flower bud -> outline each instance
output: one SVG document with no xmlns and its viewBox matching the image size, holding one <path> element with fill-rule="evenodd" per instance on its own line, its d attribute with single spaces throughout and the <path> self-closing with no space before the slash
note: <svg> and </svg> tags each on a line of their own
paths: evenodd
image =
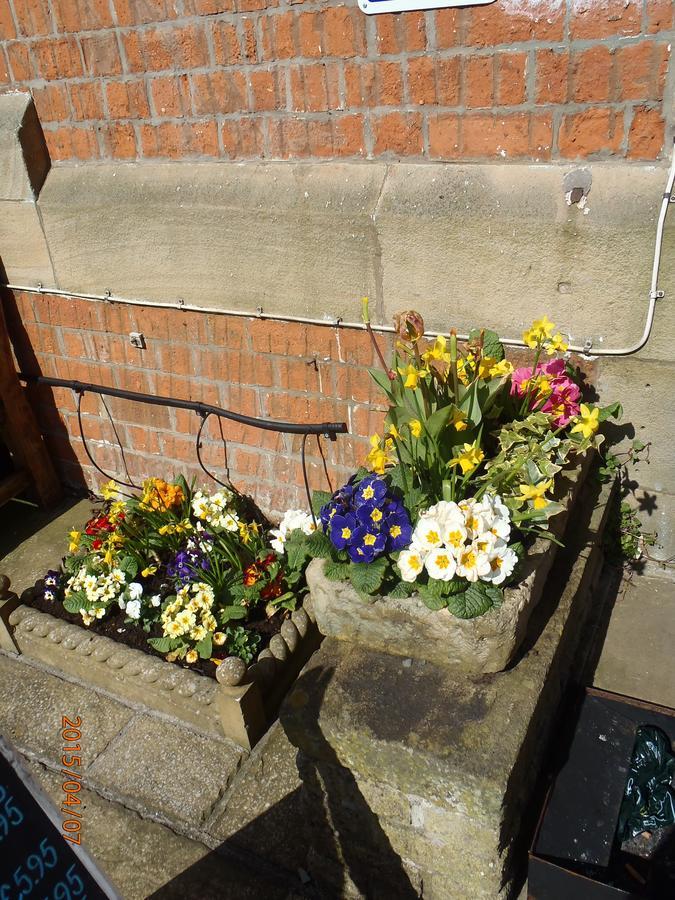
<svg viewBox="0 0 675 900">
<path fill-rule="evenodd" d="M 407 310 L 395 314 L 394 319 L 394 326 L 396 334 L 403 340 L 414 343 L 418 341 L 424 334 L 425 327 L 423 318 L 420 313 L 413 310 Z"/>
</svg>

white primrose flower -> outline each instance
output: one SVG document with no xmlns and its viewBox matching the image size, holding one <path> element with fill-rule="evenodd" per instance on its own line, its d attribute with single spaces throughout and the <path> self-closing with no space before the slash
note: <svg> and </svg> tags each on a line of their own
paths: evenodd
<svg viewBox="0 0 675 900">
<path fill-rule="evenodd" d="M 476 505 L 476 510 L 485 518 L 486 526 L 492 533 L 496 537 L 508 541 L 511 531 L 510 516 L 510 512 L 498 495 L 485 494 L 480 503 Z"/>
<path fill-rule="evenodd" d="M 465 547 L 458 557 L 456 573 L 470 582 L 476 582 L 480 578 L 487 574 L 491 570 L 489 558 L 487 553 L 481 553 L 473 543 Z"/>
<path fill-rule="evenodd" d="M 141 610 L 141 601 L 138 599 L 128 601 L 126 608 L 126 612 L 129 617 L 136 620 L 140 618 Z"/>
<path fill-rule="evenodd" d="M 124 596 L 120 596 L 118 599 L 118 604 L 120 608 L 120 609 L 124 610 L 126 607 L 126 602 L 123 597 Z"/>
<path fill-rule="evenodd" d="M 443 542 L 443 527 L 437 519 L 430 517 L 421 517 L 415 528 L 412 538 L 412 542 L 419 547 L 429 550 L 441 546 Z"/>
<path fill-rule="evenodd" d="M 285 552 L 285 544 L 289 534 L 293 531 L 300 530 L 307 535 L 312 534 L 316 529 L 316 525 L 311 515 L 302 510 L 296 509 L 291 509 L 285 513 L 278 527 L 270 530 L 270 534 L 273 538 L 270 543 L 273 549 L 279 553 Z"/>
<path fill-rule="evenodd" d="M 451 551 L 445 548 L 435 548 L 429 553 L 425 561 L 425 567 L 430 577 L 437 580 L 445 581 L 449 581 L 455 576 L 457 569 L 457 563 Z"/>
<path fill-rule="evenodd" d="M 464 524 L 464 516 L 458 504 L 452 501 L 439 501 L 422 513 L 420 518 L 430 518 L 435 520 L 442 526 L 446 526 L 456 522 Z"/>
<path fill-rule="evenodd" d="M 131 601 L 135 601 L 140 599 L 143 593 L 143 588 L 141 584 L 136 582 L 131 582 L 128 587 L 128 594 Z"/>
<path fill-rule="evenodd" d="M 160 595 L 155 595 L 151 596 L 149 601 L 152 607 L 159 607 L 161 604 L 161 599 Z"/>
<path fill-rule="evenodd" d="M 483 580 L 488 581 L 495 585 L 501 585 L 512 573 L 518 560 L 517 554 L 509 548 L 504 545 L 501 547 L 495 548 L 489 556 L 490 571 L 482 576 Z"/>
<path fill-rule="evenodd" d="M 414 582 L 419 574 L 421 573 L 424 567 L 424 560 L 425 554 L 418 547 L 411 547 L 400 552 L 397 563 L 403 581 L 410 583 Z"/>
<path fill-rule="evenodd" d="M 467 530 L 464 525 L 463 516 L 459 522 L 453 520 L 446 524 L 443 533 L 443 541 L 445 546 L 450 550 L 456 558 L 463 548 L 467 537 Z"/>
</svg>

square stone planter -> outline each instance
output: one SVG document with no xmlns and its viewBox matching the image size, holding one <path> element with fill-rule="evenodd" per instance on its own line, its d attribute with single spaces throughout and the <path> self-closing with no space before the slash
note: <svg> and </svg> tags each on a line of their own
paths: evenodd
<svg viewBox="0 0 675 900">
<path fill-rule="evenodd" d="M 312 616 L 303 606 L 295 611 L 253 663 L 247 665 L 237 657 L 229 657 L 219 666 L 216 680 L 115 641 L 29 606 L 31 589 L 22 594 L 23 603 L 10 589 L 9 579 L 0 574 L 0 647 L 10 653 L 19 653 L 44 663 L 95 688 L 101 688 L 122 699 L 174 717 L 208 734 L 224 735 L 246 749 L 251 749 L 276 715 L 281 699 L 321 640 Z"/>
<path fill-rule="evenodd" d="M 330 581 L 324 576 L 324 560 L 312 560 L 306 574 L 310 592 L 310 601 L 319 630 L 324 635 L 362 645 L 368 649 L 430 662 L 471 674 L 492 673 L 504 670 L 514 658 L 524 637 L 530 616 L 542 596 L 559 545 L 539 538 L 529 550 L 520 584 L 505 589 L 503 605 L 475 619 L 459 619 L 446 609 L 435 611 L 428 609 L 417 594 L 405 599 L 377 596 L 365 603 L 349 582 Z M 550 530 L 558 539 L 562 537 L 590 463 L 590 453 L 578 466 L 560 472 L 555 498 L 565 507 L 550 521 Z"/>
</svg>

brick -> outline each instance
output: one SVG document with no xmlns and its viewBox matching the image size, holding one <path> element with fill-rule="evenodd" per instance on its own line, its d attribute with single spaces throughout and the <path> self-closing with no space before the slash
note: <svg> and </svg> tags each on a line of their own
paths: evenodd
<svg viewBox="0 0 675 900">
<path fill-rule="evenodd" d="M 100 82 L 84 82 L 82 83 L 73 83 L 69 85 L 69 92 L 74 118 L 81 121 L 88 120 L 96 120 L 104 118 L 103 107 L 103 101 Z"/>
<path fill-rule="evenodd" d="M 668 53 L 667 44 L 653 41 L 647 41 L 621 48 L 616 52 L 616 60 L 618 99 L 653 100 L 662 99 L 666 72 L 668 63 Z"/>
<path fill-rule="evenodd" d="M 263 24 L 263 44 L 262 51 L 264 59 L 286 59 L 296 56 L 296 50 L 294 36 L 294 27 L 295 17 L 293 12 L 289 11 L 277 15 L 266 17 L 262 20 Z"/>
<path fill-rule="evenodd" d="M 16 37 L 16 30 L 11 11 L 9 0 L 0 0 L 0 40 L 10 40 Z"/>
<path fill-rule="evenodd" d="M 219 155 L 216 123 L 212 121 L 205 121 L 197 123 L 178 123 L 168 122 L 157 125 L 141 125 L 140 131 L 142 153 L 144 157 L 162 157 L 176 159 L 186 156 L 205 156 L 214 157 Z"/>
<path fill-rule="evenodd" d="M 426 49 L 426 30 L 424 12 L 407 12 L 397 16 L 384 15 L 376 17 L 376 49 L 379 54 L 395 54 Z"/>
<path fill-rule="evenodd" d="M 197 115 L 246 111 L 248 107 L 246 77 L 243 71 L 225 71 L 217 70 L 203 74 L 196 74 L 191 77 L 193 96 L 194 111 Z"/>
<path fill-rule="evenodd" d="M 191 115 L 191 106 L 189 76 L 185 75 L 177 76 L 162 76 L 152 79 L 148 84 L 156 117 L 167 117 L 178 118 Z"/>
<path fill-rule="evenodd" d="M 647 27 L 647 33 L 655 33 L 670 30 L 673 26 L 673 22 L 674 6 L 672 0 L 650 0 L 646 5 Z"/>
<path fill-rule="evenodd" d="M 539 114 L 532 114 L 530 122 L 530 153 L 537 161 L 550 159 L 552 155 L 553 133 L 553 122 L 551 113 L 543 113 Z"/>
<path fill-rule="evenodd" d="M 437 65 L 437 73 L 436 80 L 438 99 L 439 104 L 445 106 L 457 106 L 460 101 L 461 79 L 461 62 L 460 57 L 450 57 L 452 58 L 438 60 Z"/>
<path fill-rule="evenodd" d="M 468 31 L 466 43 L 471 46 L 494 46 L 534 40 L 554 41 L 562 39 L 564 22 L 564 5 L 554 0 L 531 0 L 527 5 L 527 9 L 510 4 L 499 4 L 477 7 L 468 10 Z"/>
<path fill-rule="evenodd" d="M 5 47 L 10 68 L 14 81 L 18 82 L 31 80 L 35 78 L 37 74 L 36 68 L 28 46 L 19 42 L 7 43 Z"/>
<path fill-rule="evenodd" d="M 106 95 L 108 110 L 108 114 L 111 119 L 136 118 L 147 118 L 150 114 L 149 106 L 144 81 L 139 80 L 135 81 L 111 81 L 106 84 Z"/>
<path fill-rule="evenodd" d="M 537 104 L 558 103 L 565 103 L 568 99 L 568 88 L 569 50 L 560 51 L 549 49 L 545 49 L 536 51 L 536 100 Z"/>
<path fill-rule="evenodd" d="M 43 88 L 33 88 L 32 93 L 37 113 L 41 121 L 48 122 L 57 122 L 64 121 L 70 118 L 70 108 L 65 87 L 59 84 L 48 84 Z"/>
<path fill-rule="evenodd" d="M 238 12 L 247 12 L 258 11 L 276 7 L 279 5 L 279 0 L 235 0 L 236 10 Z"/>
<path fill-rule="evenodd" d="M 52 23 L 50 13 L 50 3 L 46 0 L 13 0 L 16 22 L 19 34 L 29 37 L 33 37 L 37 35 L 44 35 L 52 33 Z"/>
<path fill-rule="evenodd" d="M 468 158 L 518 158 L 527 156 L 529 151 L 529 115 L 522 113 L 504 115 L 476 114 L 465 116 L 462 121 L 462 155 Z"/>
<path fill-rule="evenodd" d="M 463 67 L 464 93 L 464 100 L 467 107 L 473 108 L 492 107 L 494 94 L 493 90 L 494 82 L 494 57 L 474 56 L 465 59 Z"/>
<path fill-rule="evenodd" d="M 121 26 L 140 25 L 156 22 L 162 22 L 176 17 L 176 4 L 171 0 L 113 0 L 118 22 Z"/>
<path fill-rule="evenodd" d="M 93 35 L 83 36 L 80 41 L 86 69 L 88 74 L 98 76 L 118 75 L 123 71 L 115 32 L 105 32 Z"/>
<path fill-rule="evenodd" d="M 45 129 L 45 137 L 51 158 L 55 160 L 75 159 L 86 160 L 99 158 L 99 149 L 95 134 L 88 128 L 80 128 L 64 127 L 53 130 Z"/>
<path fill-rule="evenodd" d="M 0 45 L 0 84 L 9 84 L 12 79 L 9 68 L 9 64 L 3 47 Z"/>
<path fill-rule="evenodd" d="M 329 107 L 325 66 L 319 63 L 308 65 L 292 67 L 290 71 L 292 106 L 293 110 L 310 111 L 326 111 Z"/>
<path fill-rule="evenodd" d="M 527 54 L 523 52 L 516 53 L 500 53 L 495 56 L 496 68 L 496 101 L 498 105 L 507 106 L 519 105 L 526 102 L 527 96 L 526 82 L 527 66 Z"/>
<path fill-rule="evenodd" d="M 652 160 L 659 157 L 663 149 L 665 138 L 665 122 L 658 108 L 639 107 L 635 109 L 628 137 L 628 157 L 632 159 L 641 159 Z"/>
<path fill-rule="evenodd" d="M 307 123 L 307 136 L 310 156 L 320 158 L 326 158 L 334 156 L 333 145 L 333 140 L 332 123 L 328 117 L 324 120 L 309 120 Z"/>
<path fill-rule="evenodd" d="M 123 35 L 123 42 L 130 70 L 136 72 L 187 69 L 208 65 L 208 53 L 205 33 L 202 26 L 190 25 L 178 26 L 155 28 L 149 30 L 128 32 Z"/>
<path fill-rule="evenodd" d="M 264 138 L 261 120 L 257 119 L 240 117 L 235 120 L 227 120 L 221 124 L 221 138 L 225 155 L 230 158 L 247 158 L 262 157 L 264 152 Z"/>
<path fill-rule="evenodd" d="M 317 12 L 301 12 L 297 17 L 298 43 L 298 53 L 300 56 L 313 58 L 322 56 L 322 42 L 323 38 L 322 15 Z"/>
<path fill-rule="evenodd" d="M 459 131 L 459 117 L 455 114 L 446 113 L 430 116 L 428 125 L 429 129 L 429 150 L 431 158 L 442 159 L 453 159 L 460 156 Z"/>
<path fill-rule="evenodd" d="M 62 336 L 64 348 L 66 356 L 78 358 L 85 358 L 89 355 L 84 342 L 84 338 L 82 334 L 77 332 L 71 332 L 63 331 Z"/>
<path fill-rule="evenodd" d="M 278 158 L 305 158 L 310 156 L 309 140 L 306 120 L 294 118 L 292 119 L 285 119 L 278 122 L 270 122 L 270 146 L 273 157 Z"/>
<path fill-rule="evenodd" d="M 52 7 L 56 24 L 57 30 L 61 32 L 75 32 L 101 29 L 109 27 L 113 24 L 108 0 L 52 0 Z"/>
<path fill-rule="evenodd" d="M 327 55 L 347 58 L 365 55 L 365 33 L 364 16 L 356 9 L 342 7 L 327 7 L 324 16 L 324 33 L 325 51 Z"/>
<path fill-rule="evenodd" d="M 226 66 L 240 63 L 242 60 L 242 54 L 236 27 L 228 22 L 219 21 L 212 24 L 212 34 L 215 60 L 217 64 Z"/>
<path fill-rule="evenodd" d="M 410 113 L 392 112 L 372 119 L 372 128 L 375 141 L 374 154 L 392 153 L 401 156 L 420 155 L 423 149 L 422 140 L 422 119 L 420 114 Z"/>
<path fill-rule="evenodd" d="M 572 158 L 585 157 L 599 153 L 613 154 L 619 152 L 623 137 L 623 115 L 612 110 L 599 108 L 572 114 L 567 114 L 563 117 L 558 138 L 559 153 L 564 158 Z"/>
<path fill-rule="evenodd" d="M 641 23 L 641 3 L 637 0 L 598 0 L 592 4 L 586 0 L 570 0 L 570 32 L 572 39 L 593 39 L 614 36 L 625 36 L 639 34 Z"/>
<path fill-rule="evenodd" d="M 585 50 L 581 51 L 572 55 L 571 64 L 571 95 L 573 100 L 577 102 L 590 102 L 605 101 L 611 98 L 611 82 L 614 51 L 602 45 L 597 45 Z"/>
<path fill-rule="evenodd" d="M 456 9 L 440 9 L 435 12 L 436 36 L 436 43 L 437 49 L 444 49 L 453 48 L 459 45 L 460 41 L 459 34 L 459 11 Z"/>
<path fill-rule="evenodd" d="M 427 56 L 416 57 L 408 59 L 408 87 L 410 102 L 421 105 L 426 104 L 433 104 L 437 102 L 436 78 L 436 66 L 434 58 Z"/>
<path fill-rule="evenodd" d="M 242 42 L 243 50 L 243 56 L 245 61 L 251 63 L 255 63 L 259 61 L 258 49 L 256 35 L 256 24 L 254 20 L 250 18 L 244 18 L 242 22 L 243 38 Z"/>
<path fill-rule="evenodd" d="M 135 133 L 133 127 L 130 123 L 116 123 L 103 127 L 101 132 L 104 143 L 106 155 L 114 159 L 133 159 L 137 156 Z"/>
<path fill-rule="evenodd" d="M 285 85 L 280 83 L 279 71 L 275 69 L 268 70 L 262 69 L 255 69 L 250 72 L 250 83 L 252 98 L 251 108 L 256 111 L 273 110 L 285 107 Z"/>
<path fill-rule="evenodd" d="M 362 115 L 347 115 L 338 117 L 332 117 L 333 141 L 334 156 L 340 157 L 361 156 L 365 155 L 364 123 Z"/>
<path fill-rule="evenodd" d="M 346 63 L 345 68 L 345 79 L 346 101 L 348 107 L 364 106 L 400 105 L 403 100 L 403 81 L 400 64 L 392 61 L 380 61 L 371 63 Z"/>
<path fill-rule="evenodd" d="M 189 0 L 185 4 L 185 15 L 213 15 L 215 14 L 234 11 L 235 5 L 233 0 Z"/>
<path fill-rule="evenodd" d="M 38 76 L 50 81 L 62 78 L 76 77 L 83 74 L 82 63 L 78 46 L 76 40 L 72 37 L 40 40 L 33 45 L 33 52 L 36 61 Z"/>
</svg>

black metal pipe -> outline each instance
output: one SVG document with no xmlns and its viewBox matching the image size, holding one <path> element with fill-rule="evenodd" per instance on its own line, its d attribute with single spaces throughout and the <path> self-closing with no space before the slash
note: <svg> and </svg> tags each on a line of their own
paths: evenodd
<svg viewBox="0 0 675 900">
<path fill-rule="evenodd" d="M 307 424 L 284 422 L 264 419 L 248 416 L 223 409 L 217 406 L 196 401 L 184 400 L 98 385 L 80 381 L 42 376 L 35 376 L 18 373 L 21 381 L 31 384 L 43 384 L 48 386 L 69 388 L 81 394 L 88 392 L 141 402 L 146 404 L 191 410 L 203 416 L 214 415 L 231 420 L 244 425 L 248 425 L 265 430 L 293 434 L 311 434 L 324 435 L 334 440 L 337 433 L 348 433 L 347 423 L 329 423 Z"/>
</svg>

